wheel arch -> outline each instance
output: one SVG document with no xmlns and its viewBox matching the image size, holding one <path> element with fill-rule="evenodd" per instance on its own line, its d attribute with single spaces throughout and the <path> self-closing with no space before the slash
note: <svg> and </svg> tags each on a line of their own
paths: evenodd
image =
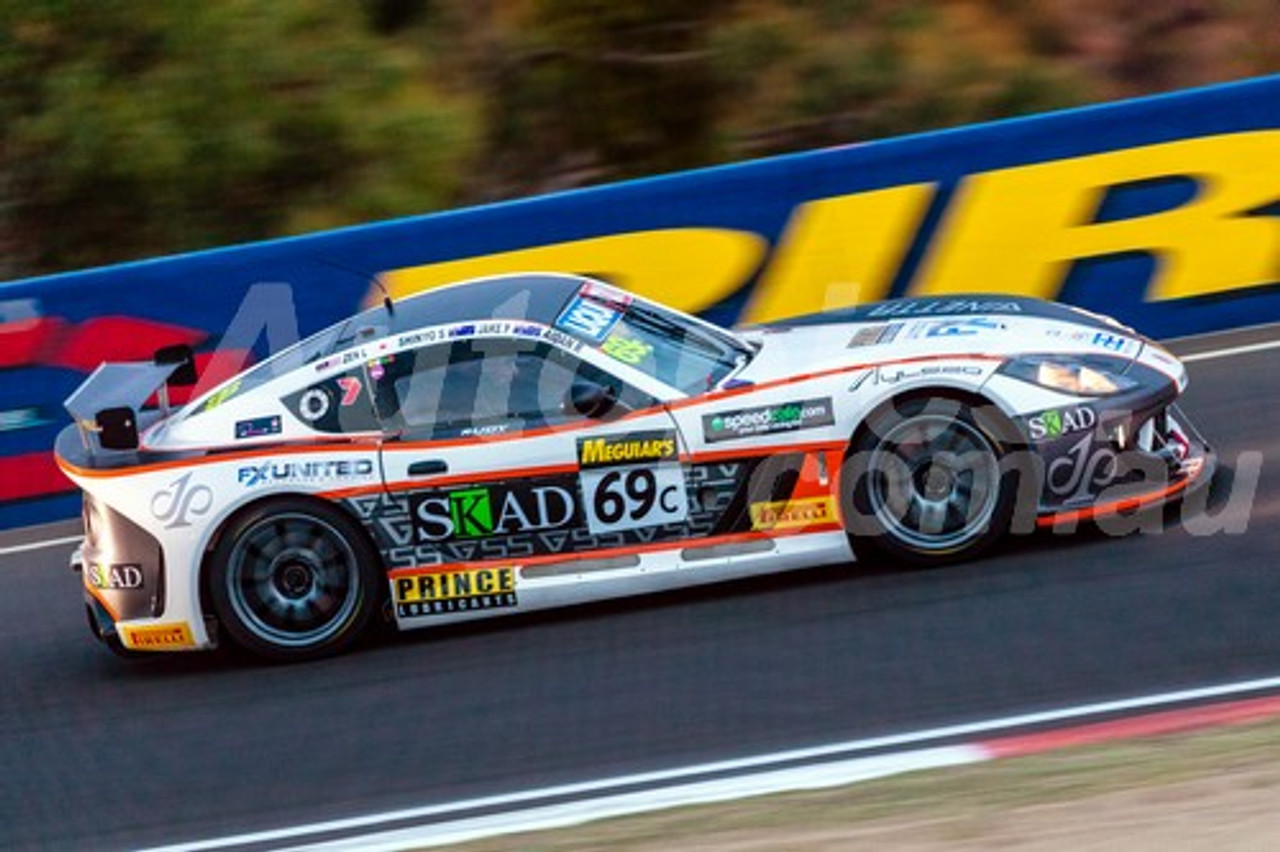
<svg viewBox="0 0 1280 852">
<path fill-rule="evenodd" d="M 200 557 L 198 588 L 200 610 L 205 619 L 216 619 L 210 596 L 210 574 L 212 566 L 212 557 L 226 532 L 243 518 L 274 504 L 305 503 L 331 510 L 335 510 L 350 520 L 354 529 L 378 560 L 377 567 L 380 573 L 385 574 L 386 568 L 382 553 L 366 527 L 350 508 L 338 502 L 308 492 L 276 492 L 259 496 L 241 503 L 224 516 L 205 542 Z"/>
<path fill-rule="evenodd" d="M 847 440 L 843 463 L 833 484 L 843 525 L 849 530 L 845 502 L 849 461 L 879 415 L 887 410 L 897 408 L 916 400 L 941 399 L 954 401 L 982 414 L 982 419 L 1006 450 L 1001 460 L 1001 476 L 1014 475 L 1014 497 L 1010 528 L 1018 534 L 1034 530 L 1038 509 L 1043 466 L 1023 431 L 1017 426 L 1014 415 L 998 397 L 984 393 L 978 388 L 958 386 L 950 383 L 921 383 L 883 395 L 870 406 L 851 431 Z M 866 559 L 870 554 L 854 544 L 859 559 Z"/>
<path fill-rule="evenodd" d="M 1001 429 L 999 437 L 1012 449 L 1025 449 L 1027 445 L 1025 437 L 1015 424 L 1013 415 L 1002 401 L 977 389 L 953 384 L 919 384 L 890 392 L 873 401 L 865 414 L 861 416 L 848 437 L 846 452 L 850 452 L 867 430 L 876 415 L 891 407 L 896 407 L 916 399 L 940 398 L 953 400 L 973 408 L 978 406 L 985 412 L 992 412 L 996 415 L 995 422 Z"/>
</svg>

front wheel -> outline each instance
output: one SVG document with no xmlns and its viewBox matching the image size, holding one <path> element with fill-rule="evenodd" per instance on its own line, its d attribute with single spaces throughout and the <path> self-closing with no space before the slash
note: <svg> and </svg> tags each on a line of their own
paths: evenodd
<svg viewBox="0 0 1280 852">
<path fill-rule="evenodd" d="M 363 630 L 377 606 L 379 579 L 376 554 L 356 523 L 336 508 L 303 500 L 285 500 L 264 505 L 236 519 L 223 535 L 212 553 L 209 586 L 212 604 L 226 634 L 236 646 L 265 659 L 281 662 L 299 661 L 335 654 L 348 647 Z"/>
<path fill-rule="evenodd" d="M 921 566 L 948 564 L 975 556 L 1003 535 L 1011 525 L 1020 472 L 1009 462 L 1012 433 L 1000 413 L 948 397 L 913 398 L 883 406 L 870 416 L 851 444 L 842 475 L 842 507 L 853 544 L 860 556 L 879 555 Z"/>
</svg>

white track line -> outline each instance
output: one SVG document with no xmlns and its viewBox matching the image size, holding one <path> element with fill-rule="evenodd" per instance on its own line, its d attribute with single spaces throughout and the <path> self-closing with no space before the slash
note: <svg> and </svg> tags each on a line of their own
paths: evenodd
<svg viewBox="0 0 1280 852">
<path fill-rule="evenodd" d="M 758 791 L 761 776 L 776 776 L 795 783 L 797 775 L 780 775 L 779 765 L 810 760 L 811 766 L 788 767 L 788 772 L 807 772 L 819 777 L 824 770 L 822 760 L 837 754 L 850 754 L 851 760 L 841 762 L 844 771 L 860 771 L 866 764 L 850 767 L 853 754 L 874 749 L 897 747 L 916 748 L 937 740 L 971 736 L 1115 713 L 1121 713 L 1280 689 L 1280 676 L 1010 716 L 975 722 L 665 770 L 522 791 L 278 829 L 203 840 L 156 848 L 149 852 L 194 852 L 254 844 L 300 843 L 309 836 L 384 827 L 399 822 L 427 819 L 481 809 L 513 808 L 503 815 L 505 831 L 525 830 L 512 828 L 521 814 L 547 817 L 547 806 L 533 805 L 522 810 L 515 807 L 554 797 L 576 796 L 578 805 L 617 799 L 621 788 L 644 784 L 662 785 L 646 792 L 651 797 L 678 787 L 688 788 L 705 782 L 687 780 L 710 774 L 757 768 L 761 771 L 713 782 L 739 785 L 739 789 Z M 419 828 L 415 844 L 427 845 L 431 832 L 443 826 L 439 823 Z M 910 752 L 879 757 L 904 759 Z M 786 788 L 766 792 L 784 792 Z"/>
<path fill-rule="evenodd" d="M 4 547 L 0 547 L 0 556 L 4 556 L 69 544 L 78 543 L 84 538 L 83 534 L 70 536 Z"/>
<path fill-rule="evenodd" d="M 603 819 L 796 791 L 830 789 L 911 772 L 974 764 L 992 759 L 984 748 L 963 745 L 916 750 L 755 774 L 747 777 L 690 783 L 651 790 L 532 808 L 523 811 L 462 819 L 440 824 L 392 830 L 354 838 L 290 847 L 279 852 L 398 852 L 402 850 L 439 847 L 517 833 L 571 827 Z"/>
<path fill-rule="evenodd" d="M 1206 361 L 1280 348 L 1280 340 L 1252 344 L 1179 356 L 1184 363 L 1193 363 L 1201 361 Z"/>
</svg>

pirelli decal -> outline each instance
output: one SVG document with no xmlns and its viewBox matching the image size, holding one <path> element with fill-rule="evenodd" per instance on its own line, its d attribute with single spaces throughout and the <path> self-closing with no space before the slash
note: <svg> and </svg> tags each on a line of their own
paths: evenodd
<svg viewBox="0 0 1280 852">
<path fill-rule="evenodd" d="M 678 445 L 674 430 L 653 430 L 578 440 L 578 452 L 580 468 L 587 468 L 672 461 L 678 459 Z"/>
<path fill-rule="evenodd" d="M 160 651 L 195 647 L 195 641 L 189 625 L 184 622 L 133 627 L 123 626 L 120 632 L 122 643 L 126 648 L 137 650 L 155 650 Z"/>
<path fill-rule="evenodd" d="M 765 530 L 790 529 L 829 525 L 837 520 L 832 497 L 817 497 L 783 501 L 754 503 L 750 505 L 750 514 L 753 530 Z"/>
<path fill-rule="evenodd" d="M 393 581 L 393 590 L 398 618 L 408 618 L 510 607 L 517 606 L 514 567 L 495 567 L 464 570 L 444 571 L 397 577 Z"/>
</svg>

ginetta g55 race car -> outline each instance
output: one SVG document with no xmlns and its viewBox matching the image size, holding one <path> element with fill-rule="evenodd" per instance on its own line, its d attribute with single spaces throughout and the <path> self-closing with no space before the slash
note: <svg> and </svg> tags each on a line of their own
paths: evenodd
<svg viewBox="0 0 1280 852">
<path fill-rule="evenodd" d="M 1001 296 L 904 299 L 731 332 L 580 275 L 524 274 L 469 281 L 377 306 L 316 334 L 177 408 L 167 404 L 166 386 L 195 381 L 189 350 L 162 350 L 153 363 L 103 364 L 66 402 L 74 422 L 57 439 L 58 464 L 84 491 L 85 540 L 77 553 L 93 632 L 116 650 L 208 649 L 225 640 L 268 659 L 298 660 L 340 651 L 379 615 L 407 629 L 711 582 L 871 556 L 927 566 L 972 557 L 1010 530 L 1060 524 L 1168 500 L 1208 473 L 1212 455 L 1173 404 L 1188 381 L 1183 366 L 1163 348 L 1111 320 L 1058 304 Z"/>
</svg>

